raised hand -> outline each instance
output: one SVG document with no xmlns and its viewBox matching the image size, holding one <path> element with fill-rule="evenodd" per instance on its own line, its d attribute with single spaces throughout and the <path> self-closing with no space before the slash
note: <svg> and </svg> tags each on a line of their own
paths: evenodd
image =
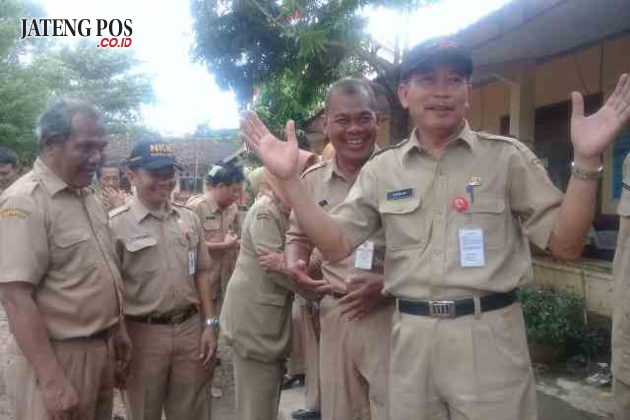
<svg viewBox="0 0 630 420">
<path fill-rule="evenodd" d="M 622 74 L 613 93 L 599 110 L 594 114 L 587 117 L 584 114 L 584 101 L 582 95 L 577 92 L 572 92 L 571 139 L 574 149 L 576 161 L 580 159 L 591 160 L 597 159 L 614 140 L 616 135 L 627 123 L 630 118 L 630 77 L 626 74 Z"/>
<path fill-rule="evenodd" d="M 255 112 L 248 111 L 242 114 L 240 132 L 243 139 L 259 156 L 267 168 L 272 174 L 281 179 L 297 179 L 299 175 L 298 166 L 298 144 L 295 132 L 295 125 L 293 121 L 288 121 L 285 130 L 287 141 L 284 142 L 276 138 L 261 121 Z"/>
</svg>

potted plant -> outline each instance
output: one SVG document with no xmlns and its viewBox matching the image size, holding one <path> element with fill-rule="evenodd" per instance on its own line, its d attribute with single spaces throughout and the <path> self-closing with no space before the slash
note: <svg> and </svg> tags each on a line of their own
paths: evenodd
<svg viewBox="0 0 630 420">
<path fill-rule="evenodd" d="M 565 356 L 567 349 L 567 341 L 582 336 L 585 330 L 585 325 L 583 313 L 583 298 L 577 294 L 565 291 L 559 291 L 534 285 L 529 285 L 521 289 L 521 299 L 526 327 L 531 359 L 535 363 L 549 364 L 560 360 Z"/>
</svg>

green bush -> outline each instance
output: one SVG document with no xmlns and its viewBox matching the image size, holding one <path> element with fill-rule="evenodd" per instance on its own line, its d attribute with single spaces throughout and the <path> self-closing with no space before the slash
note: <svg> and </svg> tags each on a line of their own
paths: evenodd
<svg viewBox="0 0 630 420">
<path fill-rule="evenodd" d="M 574 293 L 551 290 L 532 285 L 521 288 L 521 298 L 529 345 L 542 345 L 554 347 L 560 349 L 566 349 L 567 341 L 576 342 L 585 337 L 586 329 L 583 314 L 583 301 L 582 297 Z"/>
</svg>

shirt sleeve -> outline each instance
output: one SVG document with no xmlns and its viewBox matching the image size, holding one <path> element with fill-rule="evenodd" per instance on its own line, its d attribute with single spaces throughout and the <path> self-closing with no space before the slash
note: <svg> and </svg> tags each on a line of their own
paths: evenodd
<svg viewBox="0 0 630 420">
<path fill-rule="evenodd" d="M 198 215 L 193 212 L 192 216 L 194 220 L 194 227 L 198 237 L 197 254 L 197 263 L 196 270 L 200 271 L 209 270 L 212 264 L 212 260 L 205 242 L 203 229 Z"/>
<path fill-rule="evenodd" d="M 364 165 L 345 200 L 333 209 L 331 212 L 333 219 L 345 234 L 348 239 L 352 249 L 356 248 L 381 228 L 381 220 L 378 208 L 378 181 L 375 160 L 372 160 Z"/>
<path fill-rule="evenodd" d="M 253 214 L 251 215 L 252 219 L 250 225 L 250 234 L 257 253 L 260 254 L 260 251 L 271 253 L 283 252 L 285 233 L 277 219 L 278 215 L 273 211 L 265 206 L 261 206 L 252 208 Z M 265 273 L 266 279 L 274 282 L 280 286 L 290 290 L 294 289 L 292 281 L 287 278 L 284 274 L 269 271 Z"/>
<path fill-rule="evenodd" d="M 623 171 L 622 188 L 618 206 L 617 210 L 619 215 L 623 217 L 630 217 L 630 152 L 626 157 L 623 164 Z"/>
<path fill-rule="evenodd" d="M 525 146 L 520 146 L 512 157 L 510 164 L 508 193 L 512 212 L 519 218 L 524 235 L 534 244 L 542 249 L 546 249 L 563 199 L 563 194 L 551 181 L 546 170 L 534 153 Z"/>
<path fill-rule="evenodd" d="M 308 237 L 303 233 L 298 223 L 294 212 L 292 210 L 289 219 L 289 224 L 288 229 L 286 233 L 286 243 L 298 245 L 303 248 L 309 253 L 313 251 L 313 247 L 312 243 Z M 309 193 L 312 198 L 313 195 L 313 190 L 312 186 L 307 177 L 303 176 L 301 180 L 302 185 Z"/>
<path fill-rule="evenodd" d="M 49 251 L 44 213 L 31 197 L 13 196 L 4 198 L 0 202 L 0 260 L 0 283 L 15 282 L 23 282 L 38 285 L 45 276 L 49 263 Z"/>
</svg>

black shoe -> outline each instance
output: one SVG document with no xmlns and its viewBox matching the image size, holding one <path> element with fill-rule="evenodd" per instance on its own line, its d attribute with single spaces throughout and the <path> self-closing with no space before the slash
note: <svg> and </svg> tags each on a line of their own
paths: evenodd
<svg viewBox="0 0 630 420">
<path fill-rule="evenodd" d="M 291 415 L 293 419 L 321 419 L 321 415 L 319 411 L 303 409 L 299 409 L 292 412 Z"/>
<path fill-rule="evenodd" d="M 282 385 L 281 389 L 283 390 L 292 388 L 296 383 L 300 386 L 304 386 L 305 382 L 305 375 L 301 374 L 300 374 L 292 376 L 288 375 L 284 376 Z"/>
</svg>

